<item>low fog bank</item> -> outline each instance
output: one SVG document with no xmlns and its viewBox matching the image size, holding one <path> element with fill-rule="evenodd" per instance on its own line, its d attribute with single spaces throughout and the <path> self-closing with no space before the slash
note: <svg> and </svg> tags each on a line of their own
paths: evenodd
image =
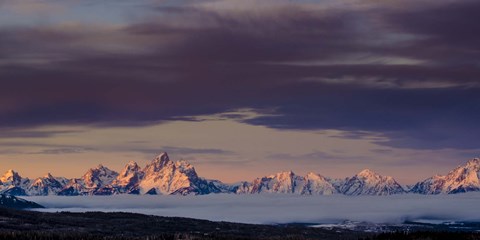
<svg viewBox="0 0 480 240">
<path fill-rule="evenodd" d="M 60 211 L 82 212 L 91 211 L 117 212 L 117 211 L 138 213 L 162 216 L 171 216 L 186 217 L 216 221 L 223 221 L 266 224 L 299 222 L 306 223 L 338 223 L 346 220 L 379 223 L 401 223 L 405 221 L 480 221 L 480 192 L 454 195 L 442 195 L 438 196 L 410 194 L 387 196 L 345 196 L 341 195 L 327 196 L 306 196 L 274 194 L 270 195 L 248 195 L 216 194 L 201 196 L 140 196 L 132 195 L 64 197 L 60 196 L 34 197 L 26 197 L 25 199 L 34 201 L 46 207 L 43 211 L 55 212 Z"/>
</svg>

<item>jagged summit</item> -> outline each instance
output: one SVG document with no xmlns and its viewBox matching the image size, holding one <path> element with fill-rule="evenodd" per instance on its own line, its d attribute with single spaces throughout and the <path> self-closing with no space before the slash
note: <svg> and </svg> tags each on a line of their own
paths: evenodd
<svg viewBox="0 0 480 240">
<path fill-rule="evenodd" d="M 468 161 L 465 165 L 461 165 L 451 171 L 446 175 L 436 175 L 423 181 L 416 184 L 410 191 L 414 193 L 427 194 L 448 194 L 464 192 L 475 191 L 480 191 L 480 158 L 475 158 Z"/>
<path fill-rule="evenodd" d="M 165 152 L 163 152 L 156 156 L 152 162 L 152 164 L 155 164 L 159 166 L 160 168 L 167 164 L 169 161 L 170 163 L 170 159 L 167 153 Z"/>
<path fill-rule="evenodd" d="M 137 162 L 133 160 L 131 160 L 125 165 L 128 166 L 138 166 Z"/>
<path fill-rule="evenodd" d="M 128 194 L 138 193 L 139 190 L 138 187 L 139 184 L 144 175 L 144 173 L 141 169 L 139 165 L 134 161 L 129 161 L 125 166 L 124 168 L 117 177 L 112 183 L 113 186 L 116 186 L 119 193 L 130 193 Z"/>
<path fill-rule="evenodd" d="M 43 177 L 38 178 L 29 185 L 26 190 L 27 195 L 39 196 L 44 195 L 52 195 L 56 194 L 63 189 L 63 184 L 55 178 L 49 173 L 48 173 Z"/>
<path fill-rule="evenodd" d="M 44 178 L 48 178 L 53 179 L 54 178 L 52 174 L 51 176 L 51 173 L 47 173 L 44 177 Z"/>
<path fill-rule="evenodd" d="M 16 174 L 18 174 L 12 169 L 10 169 L 6 171 L 4 175 L 5 176 L 12 176 Z"/>
<path fill-rule="evenodd" d="M 1 179 L 5 179 L 18 177 L 20 175 L 17 172 L 12 169 L 8 169 L 10 170 L 7 170 L 4 174 Z"/>
<path fill-rule="evenodd" d="M 134 161 L 129 161 L 125 166 L 123 170 L 121 172 L 119 176 L 120 177 L 125 177 L 131 173 L 140 170 L 140 166 Z"/>
<path fill-rule="evenodd" d="M 105 167 L 101 164 L 99 164 L 96 168 L 92 168 L 90 169 L 83 175 L 81 179 L 82 179 L 86 187 L 91 188 L 98 188 L 102 186 L 110 184 L 118 175 L 118 173 L 106 167 Z"/>
<path fill-rule="evenodd" d="M 15 171 L 12 169 L 7 170 L 4 175 L 0 178 L 0 183 L 1 181 L 4 185 L 6 184 L 10 184 L 16 186 L 20 185 L 22 181 L 22 177 Z"/>
<path fill-rule="evenodd" d="M 288 170 L 290 171 L 277 172 L 279 173 L 273 174 L 268 176 L 268 178 L 273 178 L 277 177 L 278 178 L 284 178 L 282 179 L 289 178 L 290 178 L 296 175 L 295 174 L 292 170 Z"/>
<path fill-rule="evenodd" d="M 467 166 L 480 166 L 480 158 L 474 158 L 472 160 L 471 158 L 468 162 L 467 160 Z"/>
<path fill-rule="evenodd" d="M 30 184 L 30 180 L 27 178 L 22 178 L 18 173 L 11 169 L 10 168 L 0 179 L 0 192 L 4 194 L 14 195 L 21 196 L 27 195 L 28 194 L 24 191 L 28 186 Z"/>
</svg>

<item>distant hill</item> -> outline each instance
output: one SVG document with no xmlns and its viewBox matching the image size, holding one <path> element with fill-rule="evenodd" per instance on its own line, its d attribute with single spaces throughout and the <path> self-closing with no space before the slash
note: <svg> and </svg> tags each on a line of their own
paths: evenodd
<svg viewBox="0 0 480 240">
<path fill-rule="evenodd" d="M 7 208 L 21 209 L 38 208 L 42 208 L 44 207 L 40 205 L 34 202 L 33 202 L 18 198 L 14 196 L 4 194 L 0 194 L 0 207 Z"/>
</svg>

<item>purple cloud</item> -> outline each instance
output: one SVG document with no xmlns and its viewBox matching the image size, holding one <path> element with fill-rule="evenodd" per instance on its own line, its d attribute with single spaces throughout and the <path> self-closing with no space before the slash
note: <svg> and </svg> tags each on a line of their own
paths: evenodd
<svg viewBox="0 0 480 240">
<path fill-rule="evenodd" d="M 299 4 L 273 7 L 262 14 L 246 11 L 233 14 L 196 6 L 157 6 L 157 17 L 140 22 L 136 21 L 123 27 L 87 26 L 70 27 L 42 26 L 35 28 L 17 27 L 0 27 L 0 128 L 12 127 L 19 128 L 51 124 L 81 124 L 139 126 L 177 119 L 189 119 L 193 116 L 221 113 L 241 108 L 272 109 L 274 115 L 245 120 L 230 116 L 245 123 L 283 129 L 335 129 L 377 132 L 391 138 L 385 145 L 412 148 L 476 148 L 475 139 L 480 134 L 477 125 L 480 119 L 480 101 L 476 94 L 480 83 L 478 61 L 479 37 L 476 24 L 478 3 L 470 0 L 439 4 L 423 3 L 419 11 L 413 7 L 397 8 L 382 3 L 375 8 L 333 8 L 328 11 L 322 8 L 307 8 Z"/>
</svg>

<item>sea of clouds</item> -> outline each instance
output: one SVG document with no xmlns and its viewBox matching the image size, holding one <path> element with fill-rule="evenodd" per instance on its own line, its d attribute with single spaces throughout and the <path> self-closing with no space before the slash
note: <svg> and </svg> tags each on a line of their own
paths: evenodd
<svg viewBox="0 0 480 240">
<path fill-rule="evenodd" d="M 153 215 L 187 217 L 201 219 L 247 223 L 269 224 L 298 222 L 305 223 L 338 223 L 346 220 L 396 224 L 411 221 L 447 222 L 454 221 L 471 221 L 480 222 L 480 193 L 468 193 L 452 195 L 426 195 L 408 194 L 388 196 L 346 196 L 342 195 L 322 196 L 308 196 L 273 194 L 259 195 L 248 195 L 216 194 L 200 196 L 143 196 L 131 195 L 66 197 L 60 196 L 26 197 L 27 200 L 34 201 L 46 207 L 43 211 L 53 212 L 62 211 L 81 212 L 94 211 L 117 212 L 129 212 Z"/>
</svg>

